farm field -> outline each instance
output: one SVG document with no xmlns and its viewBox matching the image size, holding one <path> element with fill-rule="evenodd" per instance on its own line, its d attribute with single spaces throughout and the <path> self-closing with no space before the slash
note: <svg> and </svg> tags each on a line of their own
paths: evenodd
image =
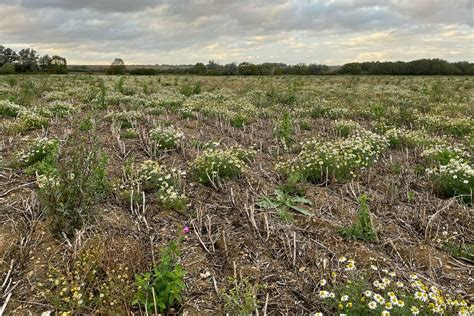
<svg viewBox="0 0 474 316">
<path fill-rule="evenodd" d="M 474 312 L 474 268 L 473 199 L 474 177 L 474 77 L 306 76 L 219 77 L 175 76 L 33 75 L 0 75 L 0 306 L 6 307 L 6 314 L 21 315 L 55 312 L 61 315 L 97 314 L 112 315 L 180 314 L 187 315 L 229 314 L 420 315 L 469 315 Z"/>
</svg>

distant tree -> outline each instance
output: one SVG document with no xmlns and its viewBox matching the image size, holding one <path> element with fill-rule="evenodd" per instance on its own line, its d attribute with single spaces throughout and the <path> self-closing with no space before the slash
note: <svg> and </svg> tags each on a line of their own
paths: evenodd
<svg viewBox="0 0 474 316">
<path fill-rule="evenodd" d="M 227 75 L 238 75 L 239 73 L 239 69 L 236 63 L 231 63 L 224 66 L 224 74 Z"/>
<path fill-rule="evenodd" d="M 14 65 L 10 63 L 5 63 L 7 64 L 3 64 L 0 68 L 0 74 L 14 74 L 15 72 L 15 67 Z"/>
<path fill-rule="evenodd" d="M 196 64 L 193 68 L 192 73 L 198 75 L 205 75 L 207 73 L 207 69 L 205 65 L 202 63 L 196 63 Z"/>
<path fill-rule="evenodd" d="M 107 74 L 110 75 L 121 75 L 125 74 L 126 67 L 124 61 L 120 58 L 115 58 L 111 65 L 107 71 Z"/>
<path fill-rule="evenodd" d="M 339 71 L 341 74 L 345 74 L 358 75 L 362 73 L 362 69 L 359 63 L 349 63 L 344 65 L 343 65 Z"/>
<path fill-rule="evenodd" d="M 257 75 L 257 69 L 256 65 L 252 64 L 248 62 L 243 62 L 238 65 L 239 70 L 239 74 L 244 75 Z"/>
<path fill-rule="evenodd" d="M 18 56 L 16 52 L 9 48 L 5 48 L 4 46 L 0 45 L 0 66 L 2 66 L 5 64 L 15 64 L 18 60 Z"/>
<path fill-rule="evenodd" d="M 327 74 L 329 71 L 329 67 L 325 65 L 310 64 L 308 67 L 308 75 L 316 75 Z"/>
<path fill-rule="evenodd" d="M 38 64 L 41 69 L 45 71 L 48 69 L 51 64 L 51 57 L 48 55 L 44 55 L 38 59 Z"/>
<path fill-rule="evenodd" d="M 37 71 L 38 69 L 38 61 L 39 57 L 34 49 L 30 48 L 25 48 L 27 49 L 23 49 L 18 52 L 18 67 L 21 72 L 30 71 Z"/>
</svg>

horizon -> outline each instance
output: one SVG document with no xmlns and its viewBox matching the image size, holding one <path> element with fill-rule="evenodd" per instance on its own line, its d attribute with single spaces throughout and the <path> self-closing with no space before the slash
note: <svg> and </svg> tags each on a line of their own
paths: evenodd
<svg viewBox="0 0 474 316">
<path fill-rule="evenodd" d="M 408 61 L 425 58 L 439 58 L 450 62 L 474 60 L 473 2 L 468 0 L 446 1 L 367 0 L 363 1 L 246 1 L 240 4 L 229 1 L 203 0 L 184 1 L 156 0 L 141 0 L 130 3 L 124 0 L 115 1 L 65 0 L 2 0 L 0 4 L 0 36 L 3 45 L 16 50 L 32 46 L 39 54 L 59 55 L 65 57 L 70 65 L 108 65 L 116 57 L 122 58 L 127 65 L 191 65 L 212 60 L 220 64 L 245 61 L 257 64 L 268 62 L 273 63 L 342 65 L 349 62 L 380 61 Z"/>
</svg>

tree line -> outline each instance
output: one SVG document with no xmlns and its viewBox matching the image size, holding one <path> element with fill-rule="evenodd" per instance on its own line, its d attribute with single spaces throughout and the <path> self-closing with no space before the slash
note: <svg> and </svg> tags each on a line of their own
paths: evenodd
<svg viewBox="0 0 474 316">
<path fill-rule="evenodd" d="M 209 61 L 207 65 L 198 62 L 195 66 L 183 67 L 151 68 L 137 68 L 128 70 L 128 74 L 137 75 L 178 74 L 189 74 L 214 76 L 225 75 L 315 75 L 335 75 L 339 74 L 360 75 L 474 75 L 474 63 L 464 62 L 455 62 L 451 63 L 440 59 L 420 59 L 408 62 L 399 61 L 395 62 L 375 62 L 347 63 L 340 67 L 330 67 L 326 65 L 314 64 L 307 65 L 305 64 L 289 65 L 282 63 L 271 63 L 253 64 L 248 62 L 244 62 L 239 64 L 233 63 L 222 65 L 218 64 L 213 61 Z M 123 66 L 123 74 L 127 70 Z"/>
<path fill-rule="evenodd" d="M 0 45 L 0 74 L 26 73 L 28 72 L 32 73 L 41 72 L 53 73 L 60 74 L 67 73 L 67 62 L 65 58 L 57 55 L 50 56 L 48 55 L 40 56 L 34 49 L 30 48 L 21 49 L 17 52 L 10 48 Z"/>
</svg>

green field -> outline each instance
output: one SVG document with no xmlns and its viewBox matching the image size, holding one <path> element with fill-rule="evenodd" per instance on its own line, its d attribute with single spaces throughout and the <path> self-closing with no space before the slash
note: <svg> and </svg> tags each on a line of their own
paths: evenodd
<svg viewBox="0 0 474 316">
<path fill-rule="evenodd" d="M 307 76 L 215 77 L 181 76 L 27 75 L 0 75 L 0 305 L 8 300 L 7 313 L 23 315 L 48 311 L 66 314 L 144 315 L 158 313 L 196 315 L 228 313 L 232 315 L 267 314 L 384 315 L 385 311 L 395 315 L 453 315 L 474 313 L 471 305 L 474 255 L 473 212 L 474 164 L 474 77 Z"/>
</svg>

